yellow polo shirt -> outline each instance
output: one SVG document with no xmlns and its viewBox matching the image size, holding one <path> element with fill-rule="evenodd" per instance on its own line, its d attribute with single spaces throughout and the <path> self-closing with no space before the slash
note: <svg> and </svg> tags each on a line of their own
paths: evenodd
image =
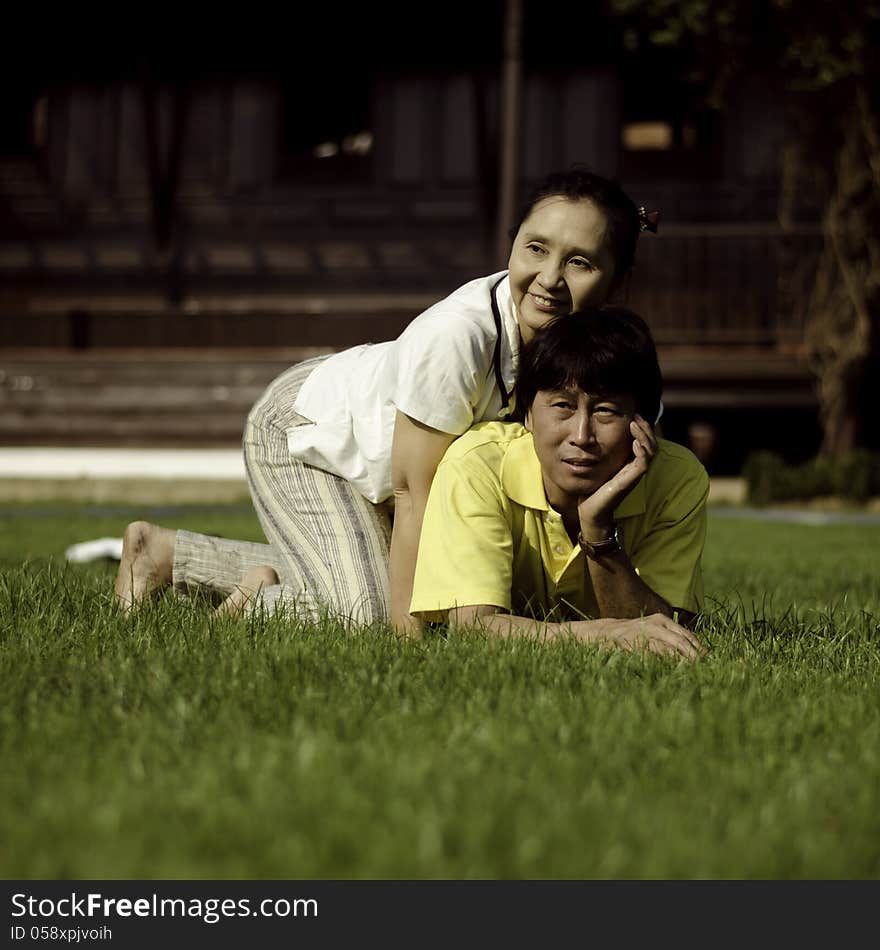
<svg viewBox="0 0 880 950">
<path fill-rule="evenodd" d="M 490 422 L 475 426 L 451 445 L 438 468 L 430 491 L 420 542 L 410 611 L 435 617 L 455 606 L 492 605 L 519 615 L 572 619 L 599 615 L 583 552 L 569 538 L 560 515 L 549 506 L 531 434 L 519 423 Z M 647 473 L 618 507 L 614 516 L 620 527 L 623 546 L 641 579 L 672 606 L 697 613 L 702 604 L 701 556 L 705 538 L 709 478 L 697 458 L 684 447 L 662 439 Z"/>
</svg>

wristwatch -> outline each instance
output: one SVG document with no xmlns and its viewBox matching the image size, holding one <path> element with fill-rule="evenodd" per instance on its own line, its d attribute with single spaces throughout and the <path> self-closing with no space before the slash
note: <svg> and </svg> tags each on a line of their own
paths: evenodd
<svg viewBox="0 0 880 950">
<path fill-rule="evenodd" d="M 612 527 L 612 533 L 607 537 L 601 540 L 595 542 L 587 541 L 579 531 L 577 540 L 579 545 L 587 557 L 597 560 L 607 555 L 613 554 L 622 550 L 619 525 L 615 524 Z"/>
</svg>

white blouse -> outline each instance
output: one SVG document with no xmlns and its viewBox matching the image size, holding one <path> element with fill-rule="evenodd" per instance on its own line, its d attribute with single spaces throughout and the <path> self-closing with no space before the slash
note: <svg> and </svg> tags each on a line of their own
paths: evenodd
<svg viewBox="0 0 880 950">
<path fill-rule="evenodd" d="M 469 282 L 416 317 L 395 341 L 357 346 L 334 355 L 318 364 L 301 387 L 294 409 L 307 421 L 287 431 L 288 447 L 293 458 L 345 478 L 371 502 L 378 503 L 392 496 L 391 447 L 396 411 L 400 411 L 423 424 L 458 437 L 477 422 L 504 418 L 509 412 L 508 400 L 513 388 L 519 353 L 519 331 L 506 270 Z M 498 376 L 506 391 L 500 392 Z"/>
</svg>

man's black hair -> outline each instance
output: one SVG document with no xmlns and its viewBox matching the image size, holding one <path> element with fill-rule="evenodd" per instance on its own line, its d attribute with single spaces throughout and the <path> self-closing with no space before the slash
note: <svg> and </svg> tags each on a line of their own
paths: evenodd
<svg viewBox="0 0 880 950">
<path fill-rule="evenodd" d="M 593 396 L 629 395 L 634 398 L 638 413 L 652 424 L 657 418 L 662 391 L 662 376 L 653 339 L 645 321 L 631 310 L 618 306 L 606 305 L 559 317 L 535 332 L 533 339 L 521 350 L 515 390 L 516 416 L 524 418 L 539 391 L 557 390 L 572 385 Z"/>
</svg>

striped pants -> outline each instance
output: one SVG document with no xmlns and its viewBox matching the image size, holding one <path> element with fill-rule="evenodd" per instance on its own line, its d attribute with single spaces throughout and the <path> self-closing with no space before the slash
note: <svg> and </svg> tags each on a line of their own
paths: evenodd
<svg viewBox="0 0 880 950">
<path fill-rule="evenodd" d="M 295 460 L 288 452 L 287 429 L 309 422 L 292 410 L 299 389 L 319 360 L 309 360 L 291 367 L 274 380 L 251 410 L 244 430 L 243 445 L 247 480 L 255 509 L 269 544 L 229 540 L 181 530 L 176 535 L 173 575 L 174 589 L 184 594 L 199 589 L 222 597 L 234 591 L 249 569 L 265 564 L 275 568 L 281 584 L 262 590 L 262 604 L 271 611 L 281 604 L 295 607 L 298 616 L 316 616 L 325 612 L 365 624 L 390 618 L 389 555 L 391 528 L 391 505 L 370 503 L 345 480 Z"/>
</svg>

